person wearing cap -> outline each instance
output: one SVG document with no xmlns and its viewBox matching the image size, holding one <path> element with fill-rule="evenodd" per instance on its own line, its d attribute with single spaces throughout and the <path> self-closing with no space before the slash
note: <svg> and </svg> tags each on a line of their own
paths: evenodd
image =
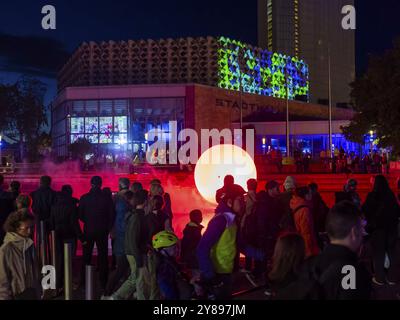
<svg viewBox="0 0 400 320">
<path fill-rule="evenodd" d="M 115 272 L 111 276 L 108 281 L 106 289 L 104 294 L 107 296 L 111 294 L 114 290 L 116 285 L 119 281 L 126 273 L 129 267 L 128 261 L 127 261 L 124 248 L 125 235 L 125 231 L 126 225 L 125 218 L 130 208 L 129 204 L 125 198 L 125 194 L 129 191 L 130 183 L 129 179 L 123 177 L 119 179 L 119 191 L 116 195 L 114 199 L 115 209 L 115 215 L 114 224 L 111 232 L 112 244 L 113 255 L 115 256 L 116 268 Z"/>
<path fill-rule="evenodd" d="M 178 237 L 173 232 L 164 230 L 154 235 L 152 239 L 152 245 L 156 253 L 158 259 L 158 263 L 156 272 L 157 276 L 157 282 L 160 292 L 162 300 L 187 300 L 191 299 L 194 291 L 194 289 L 190 283 L 188 276 L 182 272 L 181 268 L 178 264 L 176 258 L 178 250 L 177 251 Z"/>
<path fill-rule="evenodd" d="M 244 209 L 244 200 L 243 196 L 245 192 L 242 187 L 231 188 L 222 194 L 220 202 L 215 211 L 215 215 L 210 221 L 197 249 L 197 254 L 201 276 L 204 283 L 212 292 L 216 299 L 229 299 L 231 295 L 232 274 L 237 253 L 237 246 L 236 242 L 238 227 L 236 221 L 236 215 L 241 215 Z"/>
<path fill-rule="evenodd" d="M 81 278 L 81 286 L 84 282 L 85 266 L 91 264 L 93 248 L 95 243 L 96 244 L 98 255 L 98 261 L 100 277 L 100 284 L 103 290 L 105 289 L 108 277 L 108 236 L 113 225 L 114 205 L 111 199 L 103 194 L 101 187 L 102 187 L 102 178 L 98 176 L 91 177 L 91 187 L 90 191 L 81 197 L 79 203 L 79 218 L 83 223 L 83 241 L 87 243 L 83 248 L 83 260 Z"/>
</svg>

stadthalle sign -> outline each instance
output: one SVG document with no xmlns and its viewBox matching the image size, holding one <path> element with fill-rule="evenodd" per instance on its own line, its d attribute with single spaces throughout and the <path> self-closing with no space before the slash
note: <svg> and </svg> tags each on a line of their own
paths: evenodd
<svg viewBox="0 0 400 320">
<path fill-rule="evenodd" d="M 243 110 L 250 110 L 251 112 L 262 111 L 268 111 L 274 113 L 279 113 L 278 109 L 272 106 L 268 105 L 263 105 L 252 103 L 247 103 L 243 100 L 242 105 Z M 240 110 L 240 101 L 224 99 L 216 98 L 215 103 L 216 107 L 226 107 Z"/>
</svg>

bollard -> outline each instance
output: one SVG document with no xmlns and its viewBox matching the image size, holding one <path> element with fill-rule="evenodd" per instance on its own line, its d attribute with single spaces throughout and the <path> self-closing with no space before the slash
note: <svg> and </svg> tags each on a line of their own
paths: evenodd
<svg viewBox="0 0 400 320">
<path fill-rule="evenodd" d="M 51 230 L 51 257 L 52 265 L 53 265 L 56 270 L 57 268 L 56 263 L 57 265 L 56 256 L 56 237 L 54 229 L 52 232 Z"/>
<path fill-rule="evenodd" d="M 88 300 L 94 300 L 94 277 L 93 266 L 89 265 L 86 265 L 85 276 L 85 299 Z"/>
<path fill-rule="evenodd" d="M 40 255 L 42 266 L 46 265 L 46 247 L 45 238 L 44 233 L 45 235 L 44 225 L 44 221 L 40 221 Z"/>
<path fill-rule="evenodd" d="M 71 261 L 72 252 L 71 243 L 64 243 L 64 290 L 65 300 L 71 300 L 72 298 L 72 259 Z"/>
</svg>

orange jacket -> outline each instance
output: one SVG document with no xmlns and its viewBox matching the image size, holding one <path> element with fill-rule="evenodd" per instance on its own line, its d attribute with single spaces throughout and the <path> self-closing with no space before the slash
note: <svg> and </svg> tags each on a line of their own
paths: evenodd
<svg viewBox="0 0 400 320">
<path fill-rule="evenodd" d="M 306 257 L 318 255 L 320 251 L 317 242 L 316 236 L 314 231 L 313 220 L 309 207 L 304 207 L 294 212 L 294 218 L 295 226 L 297 231 L 303 238 L 305 242 Z M 304 199 L 294 196 L 290 202 L 290 206 L 293 212 L 294 211 L 301 206 L 308 204 Z"/>
</svg>

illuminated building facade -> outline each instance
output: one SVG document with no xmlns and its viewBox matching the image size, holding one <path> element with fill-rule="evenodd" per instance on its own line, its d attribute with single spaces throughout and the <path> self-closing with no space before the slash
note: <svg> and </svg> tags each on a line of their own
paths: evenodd
<svg viewBox="0 0 400 320">
<path fill-rule="evenodd" d="M 97 154 L 138 153 L 148 147 L 146 135 L 151 129 L 163 129 L 167 144 L 169 140 L 169 121 L 176 121 L 178 131 L 189 127 L 199 133 L 201 129 L 216 129 L 233 128 L 235 122 L 239 121 L 241 105 L 243 118 L 263 110 L 272 115 L 286 111 L 286 98 L 288 94 L 290 115 L 305 117 L 310 121 L 328 119 L 328 111 L 325 106 L 308 103 L 309 92 L 308 65 L 297 57 L 276 53 L 224 37 L 216 38 L 202 38 L 168 39 L 140 41 L 89 43 L 82 44 L 63 67 L 58 76 L 58 95 L 52 105 L 52 126 L 53 148 L 56 156 L 65 157 L 69 155 L 68 146 L 80 138 L 85 138 L 93 144 Z M 351 120 L 353 111 L 333 108 L 334 120 Z M 318 132 L 322 140 L 327 140 L 327 132 Z M 271 138 L 263 131 L 262 136 L 256 133 L 257 138 Z"/>
<path fill-rule="evenodd" d="M 291 100 L 298 98 L 307 101 L 309 88 L 308 67 L 305 62 L 297 58 L 253 47 L 244 43 L 224 37 L 214 38 L 190 38 L 137 41 L 104 42 L 100 43 L 91 42 L 82 44 L 76 51 L 60 72 L 58 79 L 59 91 L 67 87 L 110 85 L 196 83 L 233 90 L 241 90 L 245 92 L 282 98 L 286 98 L 287 91 Z"/>
<path fill-rule="evenodd" d="M 282 122 L 282 118 L 274 119 L 285 112 L 286 100 L 264 95 L 247 93 L 199 84 L 155 84 L 151 85 L 135 85 L 68 87 L 61 91 L 52 106 L 52 132 L 53 150 L 56 156 L 65 157 L 69 155 L 68 146 L 79 138 L 87 138 L 95 147 L 95 154 L 130 154 L 146 150 L 148 143 L 146 133 L 155 128 L 162 129 L 167 145 L 169 140 L 169 121 L 176 121 L 178 132 L 184 128 L 194 129 L 200 137 L 201 129 L 221 129 L 237 127 L 240 116 L 240 105 L 242 101 L 242 110 L 245 124 L 256 124 L 256 151 L 261 149 L 262 138 L 267 138 L 269 144 L 275 147 L 276 143 L 272 139 L 285 139 L 281 132 L 274 129 L 276 125 L 269 125 L 275 121 Z M 302 128 L 314 128 L 314 131 L 303 131 L 297 128 L 297 124 L 293 123 L 291 130 L 291 137 L 298 140 L 305 134 L 321 141 L 327 141 L 327 131 L 323 125 L 315 126 L 316 121 L 323 122 L 328 116 L 327 107 L 289 99 L 290 116 L 291 122 L 303 118 Z M 334 108 L 334 120 L 341 121 L 340 124 L 347 124 L 353 116 L 352 110 Z M 321 142 L 320 144 L 314 143 L 313 152 L 318 155 L 318 150 L 327 144 Z M 283 150 L 284 144 L 281 140 L 277 145 Z M 334 131 L 335 135 L 341 135 L 340 127 L 337 127 L 339 131 Z M 258 124 L 261 120 L 268 122 L 268 125 Z M 340 140 L 340 145 L 344 145 L 345 141 L 343 136 Z"/>
<path fill-rule="evenodd" d="M 145 136 L 148 131 L 155 128 L 161 129 L 167 134 L 169 130 L 168 125 L 170 121 L 177 121 L 179 131 L 183 126 L 185 101 L 185 91 L 172 89 L 169 94 L 161 96 L 156 88 L 131 87 L 123 86 L 118 87 L 112 86 L 107 88 L 101 87 L 94 87 L 66 88 L 57 98 L 53 104 L 52 117 L 52 126 L 53 148 L 58 156 L 64 157 L 68 155 L 68 146 L 81 138 L 88 140 L 95 148 L 95 152 L 99 154 L 131 153 L 146 149 L 146 140 Z"/>
<path fill-rule="evenodd" d="M 290 101 L 302 97 L 306 102 L 308 99 L 309 84 L 308 79 L 308 67 L 306 63 L 298 58 L 276 53 L 266 50 L 258 49 L 254 49 L 250 46 L 237 41 L 224 38 L 219 38 L 220 45 L 219 54 L 219 71 L 218 69 L 219 78 L 218 87 L 233 90 L 241 90 L 244 92 L 270 96 L 280 98 L 285 98 L 288 93 Z"/>
</svg>

